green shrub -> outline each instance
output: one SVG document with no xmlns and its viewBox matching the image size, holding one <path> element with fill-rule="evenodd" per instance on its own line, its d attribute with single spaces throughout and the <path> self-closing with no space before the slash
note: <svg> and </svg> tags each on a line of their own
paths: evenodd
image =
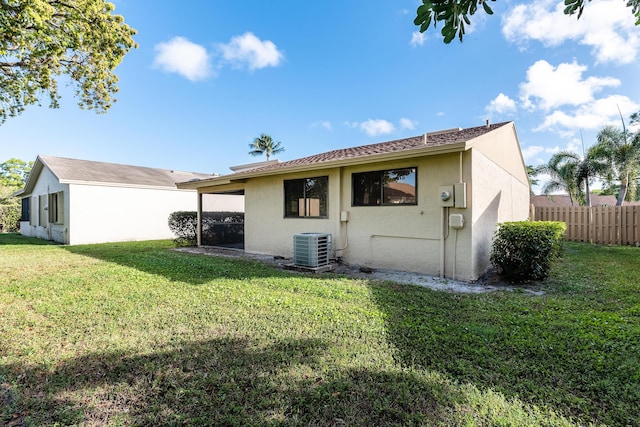
<svg viewBox="0 0 640 427">
<path fill-rule="evenodd" d="M 526 221 L 520 222 L 507 222 L 500 224 L 495 234 L 490 258 L 492 263 L 502 275 L 511 280 L 517 282 L 529 280 L 539 280 L 547 277 L 551 267 L 552 261 L 560 256 L 562 251 L 562 244 L 566 227 L 565 222 L 541 221 L 534 222 Z"/>
<path fill-rule="evenodd" d="M 244 243 L 244 212 L 203 212 L 202 217 L 202 245 L 209 245 L 237 243 Z M 196 245 L 197 241 L 197 212 L 193 211 L 178 211 L 169 215 L 169 227 L 176 237 L 173 241 L 179 246 L 189 246 Z"/>
<path fill-rule="evenodd" d="M 196 245 L 197 241 L 197 212 L 185 211 L 178 211 L 170 214 L 168 224 L 170 229 L 175 236 L 174 242 L 179 246 L 189 246 Z"/>
<path fill-rule="evenodd" d="M 0 205 L 0 232 L 19 232 L 19 222 L 21 215 L 21 206 L 17 204 L 15 205 Z"/>
</svg>

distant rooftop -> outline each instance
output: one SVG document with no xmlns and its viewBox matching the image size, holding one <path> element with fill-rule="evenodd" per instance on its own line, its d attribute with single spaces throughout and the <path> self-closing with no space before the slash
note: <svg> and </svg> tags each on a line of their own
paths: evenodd
<svg viewBox="0 0 640 427">
<path fill-rule="evenodd" d="M 25 194 L 30 192 L 43 166 L 47 166 L 61 183 L 92 183 L 105 185 L 110 184 L 128 186 L 175 188 L 175 183 L 211 178 L 216 175 L 210 174 L 189 172 L 138 166 L 102 162 L 41 155 L 36 160 L 33 170 L 24 189 Z"/>
</svg>

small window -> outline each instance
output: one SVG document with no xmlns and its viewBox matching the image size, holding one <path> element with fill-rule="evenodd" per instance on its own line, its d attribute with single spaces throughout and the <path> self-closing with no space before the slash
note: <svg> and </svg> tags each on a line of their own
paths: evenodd
<svg viewBox="0 0 640 427">
<path fill-rule="evenodd" d="M 21 203 L 22 201 L 21 208 L 21 214 L 20 221 L 30 221 L 30 198 L 28 197 L 24 197 L 26 198 L 22 198 Z"/>
<path fill-rule="evenodd" d="M 352 206 L 380 206 L 403 205 L 417 205 L 416 180 L 417 168 L 407 168 L 357 173 L 352 174 Z"/>
<path fill-rule="evenodd" d="M 64 193 L 60 192 L 49 194 L 49 204 L 48 206 L 49 222 L 55 224 L 61 224 L 64 222 L 63 209 L 64 204 L 63 201 L 63 194 Z"/>
<path fill-rule="evenodd" d="M 327 217 L 328 181 L 328 176 L 291 180 L 284 180 L 285 204 L 285 217 L 289 218 L 312 217 L 318 218 Z"/>
</svg>

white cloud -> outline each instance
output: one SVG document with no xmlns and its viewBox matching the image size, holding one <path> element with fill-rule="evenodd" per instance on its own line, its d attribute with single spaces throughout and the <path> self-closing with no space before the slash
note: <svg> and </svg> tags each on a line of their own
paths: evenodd
<svg viewBox="0 0 640 427">
<path fill-rule="evenodd" d="M 507 40 L 523 46 L 530 40 L 540 41 L 544 46 L 558 46 L 569 40 L 592 47 L 592 53 L 597 62 L 626 64 L 634 62 L 640 48 L 640 38 L 633 15 L 623 1 L 605 0 L 594 0 L 586 4 L 584 12 L 578 21 L 575 16 L 568 16 L 563 14 L 564 2 L 555 0 L 542 0 L 518 5 L 502 17 L 502 32 Z"/>
<path fill-rule="evenodd" d="M 412 37 L 410 43 L 411 47 L 421 46 L 424 44 L 425 40 L 425 34 L 418 31 L 416 31 L 412 33 Z"/>
<path fill-rule="evenodd" d="M 274 43 L 268 40 L 263 41 L 250 32 L 241 35 L 232 37 L 229 43 L 220 45 L 220 50 L 224 59 L 236 67 L 241 68 L 246 67 L 252 71 L 267 67 L 275 67 L 281 64 L 284 60 L 284 54 L 280 51 Z"/>
<path fill-rule="evenodd" d="M 311 124 L 311 126 L 312 128 L 321 127 L 327 130 L 331 131 L 332 129 L 332 127 L 331 122 L 327 121 L 318 121 Z"/>
<path fill-rule="evenodd" d="M 357 126 L 367 134 L 370 136 L 377 136 L 382 135 L 389 134 L 395 131 L 395 126 L 391 123 L 386 120 L 382 119 L 367 119 L 369 120 L 359 123 L 352 123 L 351 126 Z"/>
<path fill-rule="evenodd" d="M 506 95 L 505 96 L 502 92 L 485 107 L 485 111 L 491 116 L 493 113 L 502 114 L 502 115 L 514 113 L 517 109 L 515 101 Z"/>
<path fill-rule="evenodd" d="M 156 44 L 155 49 L 157 53 L 154 62 L 154 66 L 162 69 L 167 72 L 179 74 L 192 81 L 203 80 L 211 75 L 211 70 L 209 62 L 209 56 L 205 48 L 182 37 L 175 37 L 168 42 Z"/>
<path fill-rule="evenodd" d="M 640 104 L 634 102 L 625 96 L 619 95 L 613 95 L 586 103 L 573 110 L 568 112 L 557 110 L 546 116 L 543 123 L 534 130 L 552 130 L 560 132 L 580 129 L 589 130 L 596 130 L 608 124 L 620 125 L 620 116 L 619 109 L 625 119 L 634 112 L 640 110 Z"/>
<path fill-rule="evenodd" d="M 544 152 L 545 148 L 541 146 L 534 145 L 522 148 L 522 154 L 526 164 L 531 164 L 535 165 L 544 163 L 544 160 L 538 156 Z"/>
<path fill-rule="evenodd" d="M 411 130 L 415 129 L 415 127 L 419 123 L 415 121 L 407 118 L 401 118 L 400 121 L 400 127 L 403 129 L 407 129 Z"/>
<path fill-rule="evenodd" d="M 530 109 L 540 108 L 546 110 L 566 105 L 575 106 L 593 101 L 595 93 L 606 87 L 615 87 L 620 85 L 620 80 L 610 77 L 589 77 L 584 79 L 582 74 L 588 67 L 575 63 L 562 63 L 556 67 L 543 60 L 539 60 L 527 69 L 527 81 L 520 85 L 520 96 L 524 107 Z"/>
<path fill-rule="evenodd" d="M 579 152 L 579 140 L 571 139 L 564 148 L 558 146 L 546 147 L 538 145 L 525 146 L 522 150 L 523 159 L 527 165 L 540 165 L 545 163 L 548 161 L 549 157 L 561 151 Z"/>
</svg>

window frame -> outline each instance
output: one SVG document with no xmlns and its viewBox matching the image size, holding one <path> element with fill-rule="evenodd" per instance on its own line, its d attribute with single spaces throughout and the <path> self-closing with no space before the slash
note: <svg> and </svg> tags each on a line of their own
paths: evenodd
<svg viewBox="0 0 640 427">
<path fill-rule="evenodd" d="M 351 207 L 360 207 L 401 206 L 414 206 L 418 205 L 418 166 L 410 166 L 408 167 L 403 167 L 369 171 L 359 172 L 352 172 L 351 187 L 352 192 L 351 199 Z M 414 201 L 410 203 L 406 202 L 402 203 L 384 203 L 385 188 L 390 188 L 382 183 L 384 183 L 385 174 L 395 171 L 400 171 L 402 170 L 412 170 L 414 177 L 414 188 L 415 192 L 414 197 Z M 356 181 L 359 177 L 368 175 L 372 177 L 373 188 L 377 191 L 379 191 L 379 202 L 370 203 L 358 202 L 356 189 L 357 185 Z M 376 183 L 379 188 L 375 188 Z"/>
<path fill-rule="evenodd" d="M 325 219 L 329 217 L 329 175 L 283 180 L 283 189 L 284 209 L 283 218 L 288 219 L 296 218 L 299 219 Z M 312 198 L 307 197 L 308 182 L 312 180 L 324 180 L 324 194 L 320 196 L 318 203 L 318 215 L 308 215 L 306 210 L 311 210 L 311 202 Z M 297 203 L 294 199 L 289 197 L 291 192 L 291 187 L 295 185 L 301 185 L 302 193 L 302 197 L 296 196 L 298 207 L 302 206 L 304 209 L 304 215 L 300 215 L 299 207 L 296 215 L 293 209 L 287 209 L 291 203 Z"/>
<path fill-rule="evenodd" d="M 25 197 L 21 199 L 21 216 L 19 221 L 30 221 L 31 215 L 31 197 Z"/>
<path fill-rule="evenodd" d="M 60 192 L 50 193 L 48 203 L 48 216 L 49 223 L 54 224 L 64 224 L 64 194 L 61 190 Z"/>
</svg>

